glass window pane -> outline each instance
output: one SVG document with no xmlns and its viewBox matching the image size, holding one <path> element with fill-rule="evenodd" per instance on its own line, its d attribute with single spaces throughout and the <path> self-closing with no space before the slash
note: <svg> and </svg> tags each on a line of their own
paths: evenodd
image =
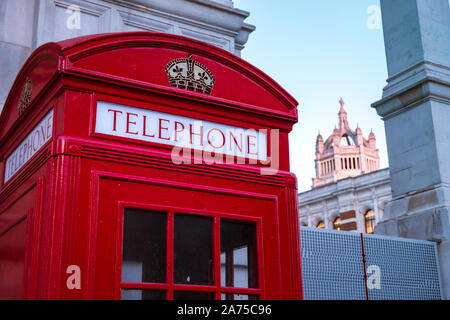
<svg viewBox="0 0 450 320">
<path fill-rule="evenodd" d="M 166 212 L 161 212 L 126 208 L 124 214 L 123 248 L 122 271 L 122 282 L 155 282 L 162 283 L 166 282 Z"/>
<path fill-rule="evenodd" d="M 213 218 L 183 214 L 175 214 L 174 219 L 174 282 L 180 284 L 195 284 L 210 285 L 214 283 L 214 273 L 212 235 Z"/>
<path fill-rule="evenodd" d="M 121 300 L 165 300 L 166 298 L 166 291 L 158 290 L 151 290 L 129 289 L 121 289 Z"/>
<path fill-rule="evenodd" d="M 221 266 L 221 285 L 229 287 L 254 288 L 258 287 L 257 278 L 256 240 L 256 224 L 252 223 L 221 219 L 220 226 Z"/>
<path fill-rule="evenodd" d="M 249 295 L 239 294 L 235 294 L 234 296 L 234 300 L 258 300 L 258 296 L 256 295 Z"/>
<path fill-rule="evenodd" d="M 184 291 L 175 291 L 174 294 L 174 300 L 214 300 L 215 293 L 211 292 L 204 292 Z"/>
<path fill-rule="evenodd" d="M 375 212 L 372 210 L 368 210 L 365 215 L 365 219 L 366 233 L 371 234 L 375 233 L 374 232 L 375 222 Z"/>
<path fill-rule="evenodd" d="M 335 219 L 333 223 L 333 229 L 336 230 L 341 230 L 341 220 L 339 217 Z"/>
<path fill-rule="evenodd" d="M 221 294 L 221 300 L 259 300 L 259 296 L 257 295 L 236 294 L 231 293 L 226 293 L 228 294 Z"/>
</svg>

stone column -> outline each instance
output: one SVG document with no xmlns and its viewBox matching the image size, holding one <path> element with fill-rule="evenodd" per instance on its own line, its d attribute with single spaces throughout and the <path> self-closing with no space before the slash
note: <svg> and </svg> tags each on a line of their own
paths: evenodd
<svg viewBox="0 0 450 320">
<path fill-rule="evenodd" d="M 385 208 L 383 218 L 377 225 L 375 232 L 381 234 L 436 241 L 438 243 L 444 298 L 450 299 L 450 67 L 450 9 L 448 0 L 381 0 L 384 37 L 388 71 L 387 85 L 383 90 L 383 98 L 372 105 L 384 121 L 389 159 L 392 193 L 392 199 Z"/>
<path fill-rule="evenodd" d="M 1 0 L 0 3 L 0 113 L 11 86 L 18 72 L 32 51 L 33 33 L 35 22 L 35 5 L 36 1 L 32 0 Z"/>
</svg>

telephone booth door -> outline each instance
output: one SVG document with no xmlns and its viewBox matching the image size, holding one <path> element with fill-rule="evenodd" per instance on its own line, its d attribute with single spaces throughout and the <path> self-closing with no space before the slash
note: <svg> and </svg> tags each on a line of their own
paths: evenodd
<svg viewBox="0 0 450 320">
<path fill-rule="evenodd" d="M 266 284 L 266 275 L 276 276 L 278 272 L 276 265 L 278 254 L 275 244 L 277 222 L 274 220 L 275 200 L 259 194 L 241 193 L 227 189 L 186 186 L 162 180 L 133 177 L 122 177 L 99 173 L 96 178 L 99 189 L 96 260 L 96 298 L 117 299 L 202 299 L 252 300 L 270 298 L 269 290 L 276 297 L 278 290 L 273 284 Z M 270 260 L 264 261 L 266 255 Z"/>
</svg>

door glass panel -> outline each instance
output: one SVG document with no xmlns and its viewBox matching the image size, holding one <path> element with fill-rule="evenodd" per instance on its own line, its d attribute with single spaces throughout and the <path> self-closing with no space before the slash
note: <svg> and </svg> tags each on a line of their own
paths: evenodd
<svg viewBox="0 0 450 320">
<path fill-rule="evenodd" d="M 214 276 L 213 272 L 214 268 L 213 259 L 212 231 L 213 219 L 206 217 L 183 214 L 174 214 L 174 282 L 178 284 L 183 284 L 210 285 L 214 283 Z"/>
<path fill-rule="evenodd" d="M 252 223 L 242 222 L 234 220 L 221 219 L 220 226 L 221 267 L 221 285 L 228 287 L 251 288 L 258 288 L 257 278 L 256 251 L 256 224 Z"/>
<path fill-rule="evenodd" d="M 211 292 L 204 292 L 184 291 L 175 291 L 174 294 L 174 300 L 214 300 L 215 293 Z"/>
<path fill-rule="evenodd" d="M 234 300 L 258 300 L 258 296 L 256 295 L 249 295 L 239 294 L 235 294 L 234 296 Z"/>
<path fill-rule="evenodd" d="M 228 293 L 226 294 L 221 294 L 221 300 L 258 300 L 260 296 L 256 295 L 252 295 L 238 294 Z"/>
<path fill-rule="evenodd" d="M 158 290 L 149 290 L 129 289 L 122 289 L 121 292 L 121 300 L 165 300 L 166 298 L 166 291 Z"/>
<path fill-rule="evenodd" d="M 163 212 L 126 208 L 124 214 L 123 248 L 122 271 L 122 282 L 157 282 L 161 283 L 166 282 L 166 224 L 167 214 Z"/>
</svg>

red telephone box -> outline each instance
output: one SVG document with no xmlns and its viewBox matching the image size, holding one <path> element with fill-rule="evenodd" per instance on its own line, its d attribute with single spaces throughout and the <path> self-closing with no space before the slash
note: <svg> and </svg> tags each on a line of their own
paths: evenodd
<svg viewBox="0 0 450 320">
<path fill-rule="evenodd" d="M 174 35 L 141 32 L 94 35 L 43 45 L 32 54 L 16 78 L 0 117 L 0 298 L 24 299 L 302 299 L 296 178 L 289 170 L 288 135 L 297 120 L 297 102 L 267 75 L 236 56 L 208 44 Z"/>
</svg>

